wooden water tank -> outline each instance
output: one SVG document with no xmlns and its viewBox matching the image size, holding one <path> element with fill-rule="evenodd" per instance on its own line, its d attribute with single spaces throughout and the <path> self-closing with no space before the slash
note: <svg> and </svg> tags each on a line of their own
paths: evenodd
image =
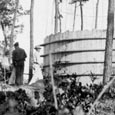
<svg viewBox="0 0 115 115">
<path fill-rule="evenodd" d="M 44 46 L 44 53 L 42 56 L 44 60 L 44 67 L 46 72 L 49 72 L 49 53 L 51 50 L 52 54 L 52 61 L 53 63 L 57 61 L 68 62 L 66 63 L 62 63 L 62 65 L 64 68 L 63 70 L 70 74 L 75 73 L 79 76 L 87 76 L 91 75 L 91 73 L 95 74 L 97 76 L 102 76 L 103 74 L 104 57 L 105 47 L 106 31 L 104 30 L 95 30 L 91 31 L 84 31 L 70 32 L 68 31 L 64 33 L 60 33 L 53 35 L 47 36 L 45 39 L 44 44 L 41 45 Z M 115 40 L 114 38 L 113 45 L 113 66 L 115 66 Z"/>
</svg>

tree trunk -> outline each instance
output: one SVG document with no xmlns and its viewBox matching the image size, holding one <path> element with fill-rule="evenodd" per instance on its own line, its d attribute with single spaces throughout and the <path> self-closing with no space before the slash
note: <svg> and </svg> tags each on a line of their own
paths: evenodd
<svg viewBox="0 0 115 115">
<path fill-rule="evenodd" d="M 75 4 L 74 13 L 73 26 L 73 32 L 75 28 L 75 26 L 76 14 L 76 13 L 77 1 Z"/>
<path fill-rule="evenodd" d="M 114 0 L 109 0 L 108 8 L 108 12 L 107 27 L 107 31 L 106 36 L 107 38 L 106 39 L 105 54 L 104 70 L 103 82 L 104 84 L 108 82 L 110 77 L 111 77 L 112 71 L 112 53 L 113 41 L 114 27 Z"/>
<path fill-rule="evenodd" d="M 95 29 L 97 29 L 98 16 L 98 12 L 99 0 L 97 0 L 96 6 L 96 10 L 95 23 Z"/>
<path fill-rule="evenodd" d="M 4 53 L 6 51 L 7 45 L 8 45 L 7 40 L 5 29 L 5 27 L 2 21 L 1 20 L 1 25 L 4 37 L 5 44 L 4 49 Z"/>
<path fill-rule="evenodd" d="M 14 40 L 13 41 L 14 33 L 14 28 L 16 20 L 17 10 L 18 10 L 19 0 L 16 0 L 16 5 L 14 14 L 13 23 L 11 31 L 10 40 L 10 63 L 11 61 L 13 48 L 13 44 Z"/>
<path fill-rule="evenodd" d="M 80 5 L 81 17 L 81 30 L 83 30 L 83 12 L 82 1 L 80 0 Z"/>
<path fill-rule="evenodd" d="M 30 53 L 29 66 L 29 83 L 32 78 L 33 74 L 33 48 L 34 41 L 33 37 L 34 39 L 33 34 L 33 24 L 34 26 L 33 20 L 33 16 L 34 4 L 34 0 L 31 0 L 31 4 L 30 13 Z"/>
</svg>

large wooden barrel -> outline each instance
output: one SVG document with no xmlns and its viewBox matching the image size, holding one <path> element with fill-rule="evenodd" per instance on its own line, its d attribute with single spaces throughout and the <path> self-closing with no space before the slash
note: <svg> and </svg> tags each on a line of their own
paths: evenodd
<svg viewBox="0 0 115 115">
<path fill-rule="evenodd" d="M 47 36 L 45 39 L 44 44 L 41 45 L 44 46 L 44 53 L 42 56 L 44 60 L 44 67 L 47 73 L 48 71 L 49 73 L 49 53 L 52 52 L 52 59 L 53 65 L 56 61 L 60 61 L 63 63 L 59 63 L 65 68 L 63 70 L 70 74 L 75 73 L 79 76 L 88 76 L 92 75 L 92 73 L 97 76 L 102 76 L 103 74 L 104 56 L 105 48 L 106 30 L 94 30 L 90 31 L 84 31 L 70 32 L 68 31 L 64 33 L 60 33 L 53 35 Z M 113 41 L 113 66 L 115 66 L 115 38 Z"/>
</svg>

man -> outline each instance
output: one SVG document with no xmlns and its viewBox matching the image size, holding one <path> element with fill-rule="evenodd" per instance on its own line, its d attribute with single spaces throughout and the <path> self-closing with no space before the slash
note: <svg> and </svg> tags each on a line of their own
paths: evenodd
<svg viewBox="0 0 115 115">
<path fill-rule="evenodd" d="M 12 58 L 13 64 L 15 68 L 16 72 L 16 76 L 15 83 L 18 87 L 18 85 L 23 85 L 23 79 L 24 65 L 25 58 L 27 57 L 25 50 L 19 47 L 19 43 L 17 41 L 14 45 L 15 49 L 12 54 Z"/>
<path fill-rule="evenodd" d="M 30 85 L 36 82 L 41 79 L 43 79 L 42 70 L 41 72 L 41 68 L 40 65 L 41 67 L 40 62 L 40 57 L 39 52 L 40 54 L 40 49 L 41 49 L 39 45 L 35 46 L 34 50 L 35 49 L 33 62 L 34 74 L 30 82 L 29 81 L 29 85 Z"/>
</svg>

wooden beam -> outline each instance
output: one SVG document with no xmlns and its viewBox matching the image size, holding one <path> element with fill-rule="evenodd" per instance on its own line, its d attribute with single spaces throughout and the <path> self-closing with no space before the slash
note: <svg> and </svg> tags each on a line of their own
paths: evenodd
<svg viewBox="0 0 115 115">
<path fill-rule="evenodd" d="M 49 59 L 50 63 L 50 70 L 51 80 L 53 92 L 54 101 L 55 107 L 58 111 L 58 105 L 56 95 L 54 82 L 53 70 L 52 63 L 52 56 L 51 51 L 49 55 L 50 59 L 49 57 L 50 61 Z"/>
</svg>

